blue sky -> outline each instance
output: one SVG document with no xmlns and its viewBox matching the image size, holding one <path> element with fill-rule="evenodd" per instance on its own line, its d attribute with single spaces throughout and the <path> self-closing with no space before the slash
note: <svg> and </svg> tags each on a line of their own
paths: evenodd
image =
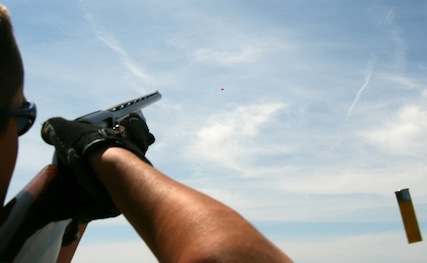
<svg viewBox="0 0 427 263">
<path fill-rule="evenodd" d="M 65 1 L 3 1 L 10 9 L 26 67 L 26 96 L 38 104 L 38 124 L 53 116 L 72 118 L 157 90 L 163 94 L 162 100 L 143 111 L 157 140 L 147 154 L 155 166 L 175 179 L 223 201 L 241 213 L 297 262 L 423 262 L 427 260 L 425 242 L 407 243 L 394 192 L 401 188 L 410 188 L 422 234 L 427 232 L 427 75 L 426 24 L 427 4 L 423 1 L 304 1 Z M 75 262 L 117 262 L 119 257 L 128 262 L 157 262 L 122 216 L 90 224 L 76 255 Z M 53 149 L 44 144 L 39 136 L 40 124 L 21 139 L 20 155 L 8 198 L 16 194 L 35 173 L 51 160 Z"/>
</svg>

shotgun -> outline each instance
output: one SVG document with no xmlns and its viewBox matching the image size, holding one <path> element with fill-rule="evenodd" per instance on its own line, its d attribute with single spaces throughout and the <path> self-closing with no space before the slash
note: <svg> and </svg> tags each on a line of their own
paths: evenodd
<svg viewBox="0 0 427 263">
<path fill-rule="evenodd" d="M 80 239 L 87 225 L 79 223 L 67 210 L 64 204 L 69 196 L 70 187 L 64 184 L 63 170 L 58 169 L 56 155 L 54 153 L 53 162 L 44 168 L 11 200 L 0 210 L 0 262 L 70 262 Z M 98 126 L 114 128 L 131 113 L 136 113 L 144 119 L 141 109 L 161 99 L 161 95 L 157 90 L 156 92 L 124 102 L 104 110 L 96 111 L 78 118 L 75 120 L 91 123 Z"/>
</svg>

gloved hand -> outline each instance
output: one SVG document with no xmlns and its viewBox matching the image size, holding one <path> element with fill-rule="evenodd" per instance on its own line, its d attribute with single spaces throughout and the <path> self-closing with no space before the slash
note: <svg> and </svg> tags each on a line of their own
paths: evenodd
<svg viewBox="0 0 427 263">
<path fill-rule="evenodd" d="M 119 124 L 125 127 L 125 133 L 126 137 L 130 139 L 139 149 L 143 153 L 145 159 L 145 154 L 149 146 L 155 142 L 155 137 L 149 131 L 149 129 L 146 123 L 137 113 L 132 113 Z M 144 160 L 149 163 L 147 159 Z"/>
<path fill-rule="evenodd" d="M 41 131 L 42 137 L 47 143 L 55 146 L 57 155 L 59 160 L 59 166 L 65 168 L 63 173 L 72 178 L 64 178 L 66 190 L 69 195 L 76 195 L 69 198 L 74 200 L 68 202 L 74 213 L 76 213 L 80 221 L 87 222 L 94 219 L 110 217 L 119 215 L 120 213 L 111 200 L 107 192 L 93 171 L 88 164 L 86 157 L 93 151 L 100 148 L 113 147 L 121 147 L 129 150 L 138 156 L 143 160 L 150 163 L 145 157 L 145 153 L 150 145 L 154 142 L 154 136 L 150 133 L 146 124 L 138 115 L 132 115 L 122 121 L 125 132 L 108 128 L 102 128 L 91 124 L 74 121 L 69 121 L 62 118 L 54 118 L 50 119 L 44 123 Z M 73 182 L 74 176 L 76 182 Z M 134 144 L 131 140 L 135 140 Z"/>
</svg>

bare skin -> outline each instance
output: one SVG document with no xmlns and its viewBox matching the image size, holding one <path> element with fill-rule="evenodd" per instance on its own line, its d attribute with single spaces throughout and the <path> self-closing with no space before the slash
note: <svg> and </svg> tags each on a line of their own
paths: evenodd
<svg viewBox="0 0 427 263">
<path fill-rule="evenodd" d="M 173 180 L 142 161 L 132 153 L 121 148 L 109 148 L 91 155 L 90 161 L 96 173 L 109 192 L 114 202 L 161 262 L 292 262 L 286 255 L 263 236 L 241 216 L 233 210 L 221 203 L 199 192 Z"/>
<path fill-rule="evenodd" d="M 12 117 L 8 117 L 8 121 L 5 122 L 7 126 L 6 130 L 0 137 L 0 150 L 0 158 L 1 162 L 0 167 L 0 202 L 3 207 L 4 201 L 10 181 L 12 176 L 16 161 L 18 150 L 18 139 L 16 123 L 16 119 Z M 22 105 L 24 101 L 23 89 L 21 88 L 17 93 L 14 98 L 12 104 L 11 109 L 19 109 Z"/>
</svg>

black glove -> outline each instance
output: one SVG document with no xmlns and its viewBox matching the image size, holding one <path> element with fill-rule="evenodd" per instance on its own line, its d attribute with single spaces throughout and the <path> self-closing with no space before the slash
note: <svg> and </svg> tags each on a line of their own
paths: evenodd
<svg viewBox="0 0 427 263">
<path fill-rule="evenodd" d="M 125 128 L 125 133 L 126 137 L 130 139 L 139 149 L 144 155 L 143 160 L 151 165 L 151 162 L 145 158 L 145 154 L 149 146 L 155 142 L 155 137 L 149 131 L 149 129 L 146 123 L 141 116 L 135 113 L 132 113 L 119 124 Z"/>
<path fill-rule="evenodd" d="M 154 136 L 148 132 L 148 128 L 142 118 L 137 122 L 137 117 L 132 115 L 123 121 L 125 129 L 129 129 L 128 136 L 140 139 L 144 141 L 138 141 L 138 147 L 126 137 L 124 132 L 108 128 L 103 128 L 90 124 L 74 121 L 69 121 L 62 118 L 54 118 L 50 119 L 43 124 L 42 131 L 42 137 L 47 143 L 55 146 L 57 155 L 59 160 L 59 167 L 65 167 L 65 174 L 72 174 L 66 177 L 75 177 L 77 183 L 69 182 L 73 180 L 69 178 L 64 178 L 67 193 L 72 196 L 67 198 L 75 200 L 69 203 L 72 211 L 76 213 L 80 221 L 89 221 L 95 219 L 110 217 L 119 215 L 120 213 L 111 200 L 107 192 L 88 164 L 86 158 L 88 154 L 95 149 L 109 147 L 121 147 L 131 151 L 143 160 L 147 161 L 144 155 L 149 145 L 154 142 Z M 144 135 L 138 135 L 138 131 L 144 133 Z M 73 189 L 68 189 L 70 184 Z"/>
</svg>

